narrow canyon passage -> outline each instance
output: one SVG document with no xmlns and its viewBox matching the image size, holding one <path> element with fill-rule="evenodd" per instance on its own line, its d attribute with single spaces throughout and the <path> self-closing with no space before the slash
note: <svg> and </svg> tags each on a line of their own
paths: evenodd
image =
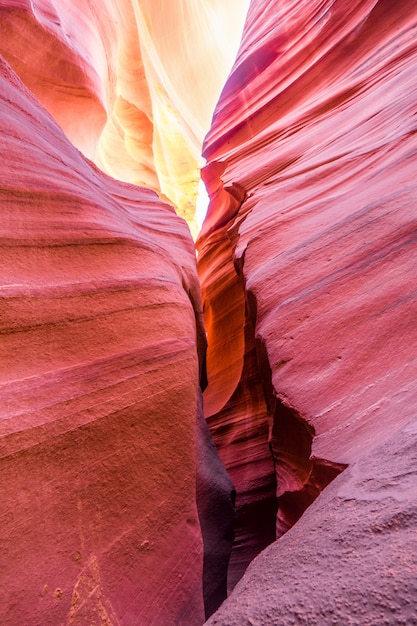
<svg viewBox="0 0 417 626">
<path fill-rule="evenodd" d="M 415 624 L 417 492 L 416 198 L 417 9 L 411 0 L 395 5 L 387 0 L 272 1 L 268 0 L 129 0 L 115 1 L 11 0 L 0 6 L 0 210 L 2 215 L 0 245 L 0 467 L 1 526 L 0 623 L 5 626 L 180 626 L 261 624 L 267 626 L 402 625 Z M 195 217 L 201 163 L 210 203 L 200 230 Z"/>
<path fill-rule="evenodd" d="M 202 290 L 204 318 L 207 335 L 207 367 L 208 385 L 204 392 L 204 412 L 222 461 L 234 483 L 236 494 L 234 531 L 235 537 L 228 573 L 228 586 L 229 592 L 241 578 L 252 559 L 268 545 L 284 534 L 297 521 L 326 485 L 344 469 L 346 465 L 311 458 L 311 452 L 314 430 L 291 406 L 286 406 L 273 387 L 271 367 L 264 342 L 256 336 L 257 320 L 257 305 L 253 293 L 247 291 L 244 276 L 244 259 L 236 260 L 235 251 L 237 237 L 233 237 L 233 217 L 229 222 L 197 240 L 198 268 Z M 224 204 L 230 192 L 222 191 L 213 197 L 211 208 L 216 211 L 216 200 L 227 215 Z"/>
<path fill-rule="evenodd" d="M 222 460 L 236 487 L 235 528 L 235 541 L 229 568 L 229 590 L 240 579 L 249 563 L 260 551 L 291 527 L 322 489 L 342 469 L 331 465 L 319 472 L 320 463 L 310 461 L 313 432 L 310 426 L 277 398 L 273 391 L 271 369 L 264 345 L 256 336 L 256 306 L 251 293 L 246 292 L 241 268 L 235 266 L 233 256 L 233 245 L 227 226 L 214 231 L 208 245 L 198 241 L 198 266 L 202 286 L 203 308 L 208 342 L 207 359 L 208 386 L 204 391 L 205 414 Z"/>
</svg>

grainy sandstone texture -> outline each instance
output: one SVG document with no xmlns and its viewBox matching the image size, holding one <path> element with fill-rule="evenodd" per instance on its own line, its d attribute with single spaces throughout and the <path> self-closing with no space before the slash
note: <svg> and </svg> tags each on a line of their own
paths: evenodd
<svg viewBox="0 0 417 626">
<path fill-rule="evenodd" d="M 284 0 L 252 0 L 236 64 L 226 81 L 248 0 L 73 0 L 6 0 L 0 10 L 0 112 L 0 502 L 0 623 L 5 626 L 198 626 L 215 611 L 207 623 L 228 626 L 416 625 L 417 436 L 416 231 L 417 169 L 417 9 L 414 0 Z M 193 241 L 182 214 L 193 231 L 201 143 L 222 84 L 223 88 L 205 144 L 203 176 L 212 201 L 198 243 L 199 288 Z M 223 470 L 208 427 L 231 478 Z M 231 595 L 216 612 L 226 593 L 227 577 Z M 236 536 L 227 574 L 233 532 Z"/>
<path fill-rule="evenodd" d="M 242 581 L 210 624 L 415 624 L 416 486 L 414 432 L 417 403 L 416 274 L 417 123 L 416 112 L 417 10 L 414 2 L 394 3 L 384 0 L 328 1 L 322 2 L 253 0 L 238 58 L 221 96 L 203 152 L 208 162 L 204 175 L 213 199 L 197 245 L 209 344 L 207 414 L 221 456 L 236 486 L 238 507 L 237 542 L 232 556 L 231 585 L 240 577 L 275 518 L 274 506 L 263 506 L 276 488 L 276 537 L 297 525 L 255 561 Z M 300 520 L 302 513 L 346 465 L 350 466 Z M 261 379 L 266 405 L 252 405 Z M 223 358 L 222 346 L 228 336 L 233 358 Z M 257 354 L 257 376 L 253 372 L 253 343 Z M 228 300 L 227 286 L 240 293 Z"/>
<path fill-rule="evenodd" d="M 0 475 L 1 523 L 0 622 L 6 626 L 65 625 L 201 624 L 204 620 L 203 596 L 213 609 L 224 598 L 230 529 L 232 488 L 206 430 L 201 426 L 200 374 L 205 344 L 193 242 L 186 223 L 152 191 L 111 179 L 93 166 L 70 143 L 60 129 L 3 61 L 0 67 L 0 103 L 2 163 L 0 171 L 1 367 Z"/>
</svg>

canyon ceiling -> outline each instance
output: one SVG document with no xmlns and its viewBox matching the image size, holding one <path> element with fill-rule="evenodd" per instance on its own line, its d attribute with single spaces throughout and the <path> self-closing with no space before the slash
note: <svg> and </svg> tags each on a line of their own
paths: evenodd
<svg viewBox="0 0 417 626">
<path fill-rule="evenodd" d="M 0 434 L 1 558 L 0 623 L 5 626 L 132 626 L 263 625 L 417 625 L 417 7 L 414 0 L 364 0 L 118 0 L 6 0 L 0 4 L 0 91 L 1 329 Z M 198 238 L 195 211 L 201 165 L 211 204 Z"/>
</svg>

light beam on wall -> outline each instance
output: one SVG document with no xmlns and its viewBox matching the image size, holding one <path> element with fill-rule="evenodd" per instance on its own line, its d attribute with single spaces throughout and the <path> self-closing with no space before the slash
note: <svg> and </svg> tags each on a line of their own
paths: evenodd
<svg viewBox="0 0 417 626">
<path fill-rule="evenodd" d="M 197 197 L 195 218 L 199 229 L 200 230 L 204 221 L 207 211 L 209 202 L 209 198 L 204 182 L 200 178 L 198 189 L 198 193 Z"/>
</svg>

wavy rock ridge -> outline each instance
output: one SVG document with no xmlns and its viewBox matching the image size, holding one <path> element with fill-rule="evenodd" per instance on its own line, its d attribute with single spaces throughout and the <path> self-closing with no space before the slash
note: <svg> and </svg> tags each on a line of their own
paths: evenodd
<svg viewBox="0 0 417 626">
<path fill-rule="evenodd" d="M 24 82 L 52 114 L 74 145 L 103 170 L 118 179 L 153 189 L 174 203 L 178 213 L 186 218 L 195 234 L 197 226 L 194 217 L 198 187 L 201 144 L 209 127 L 215 103 L 235 57 L 249 0 L 180 0 L 180 4 L 158 0 L 105 0 L 99 3 L 76 0 L 70 3 L 59 0 L 9 0 L 0 6 L 1 39 L 0 52 Z"/>
<path fill-rule="evenodd" d="M 204 151 L 208 164 L 203 174 L 213 199 L 197 247 L 209 346 L 206 410 L 217 446 L 237 489 L 237 538 L 231 564 L 230 585 L 234 585 L 264 541 L 288 533 L 258 557 L 220 610 L 208 624 L 399 624 L 412 623 L 416 570 L 408 555 L 416 554 L 415 457 L 414 438 L 416 405 L 415 268 L 416 128 L 415 104 L 417 11 L 412 1 L 397 6 L 384 0 L 316 3 L 252 1 L 239 55 L 217 106 Z M 324 487 L 349 466 L 300 518 Z M 227 292 L 240 294 L 227 300 Z"/>
<path fill-rule="evenodd" d="M 196 345 L 203 347 L 200 300 L 192 244 L 186 224 L 152 192 L 110 179 L 87 162 L 4 63 L 1 67 L 1 139 L 5 157 L 1 172 L 2 254 L 1 321 L 1 411 L 2 586 L 1 624 L 142 624 L 202 623 L 204 617 L 202 580 L 203 550 L 195 491 L 217 482 L 219 502 L 227 482 L 216 459 L 210 476 L 204 466 L 196 479 L 196 419 L 199 403 L 199 366 Z M 163 601 L 160 596 L 160 563 L 166 568 Z"/>
<path fill-rule="evenodd" d="M 0 177 L 0 208 L 2 216 L 1 355 L 2 545 L 1 624 L 21 624 L 201 624 L 226 596 L 226 574 L 232 536 L 232 485 L 220 462 L 203 417 L 200 384 L 204 385 L 205 337 L 194 247 L 187 225 L 163 199 L 166 195 L 192 227 L 202 138 L 209 125 L 212 108 L 231 63 L 244 18 L 245 2 L 184 0 L 179 7 L 156 1 L 87 3 L 44 0 L 11 0 L 0 7 L 0 52 L 23 81 L 2 61 L 0 86 L 2 166 Z M 74 146 L 110 175 L 112 180 L 95 168 Z M 220 24 L 217 41 L 212 38 L 213 24 Z"/>
<path fill-rule="evenodd" d="M 238 57 L 223 90 L 204 149 L 207 164 L 202 173 L 212 200 L 198 243 L 202 304 L 193 244 L 187 225 L 163 199 L 166 195 L 188 219 L 195 200 L 199 145 L 211 111 L 205 89 L 224 84 L 225 34 L 206 26 L 222 15 L 225 33 L 233 33 L 241 0 L 185 0 L 178 4 L 147 0 L 95 3 L 11 0 L 0 7 L 0 51 L 9 63 L 0 62 L 1 217 L 1 450 L 2 550 L 0 622 L 6 625 L 195 625 L 212 615 L 226 595 L 226 573 L 233 530 L 231 524 L 233 490 L 208 433 L 207 422 L 236 488 L 235 540 L 228 576 L 230 596 L 207 624 L 247 624 L 414 624 L 416 591 L 416 407 L 415 274 L 416 121 L 415 108 L 417 11 L 411 0 L 396 5 L 386 0 L 252 1 Z M 200 388 L 205 385 L 203 311 L 208 340 L 204 419 Z M 209 42 L 218 51 L 212 58 L 205 54 Z M 118 179 L 99 171 L 85 156 Z"/>
</svg>

